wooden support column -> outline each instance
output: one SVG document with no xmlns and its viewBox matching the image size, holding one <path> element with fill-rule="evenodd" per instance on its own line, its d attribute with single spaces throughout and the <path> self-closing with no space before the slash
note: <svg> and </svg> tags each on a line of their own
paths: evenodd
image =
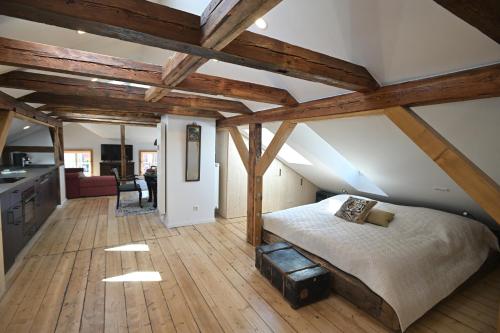
<svg viewBox="0 0 500 333">
<path fill-rule="evenodd" d="M 0 111 L 0 155 L 2 153 L 6 143 L 8 135 L 9 130 L 14 116 L 14 112 L 12 111 Z"/>
<path fill-rule="evenodd" d="M 58 132 L 57 130 L 58 135 L 59 151 L 60 161 L 63 166 L 64 164 L 64 140 L 63 131 L 63 127 L 61 126 L 62 127 L 58 127 Z"/>
<path fill-rule="evenodd" d="M 51 138 L 53 146 L 53 150 L 54 160 L 55 165 L 59 165 L 60 157 L 59 155 L 58 140 L 57 128 L 49 128 L 49 131 Z"/>
<path fill-rule="evenodd" d="M 57 166 L 63 165 L 64 163 L 64 149 L 62 143 L 63 138 L 62 137 L 62 127 L 57 126 L 59 127 L 49 127 L 49 130 L 53 144 L 54 161 Z"/>
<path fill-rule="evenodd" d="M 121 174 L 122 178 L 126 178 L 127 177 L 126 173 L 127 167 L 126 153 L 125 144 L 125 125 L 120 125 L 120 129 L 121 149 Z"/>
<path fill-rule="evenodd" d="M 259 245 L 261 242 L 262 216 L 262 194 L 263 190 L 262 177 L 257 174 L 257 165 L 260 159 L 261 155 L 262 124 L 249 124 L 249 147 L 248 170 L 247 204 L 247 242 L 255 246 Z"/>
<path fill-rule="evenodd" d="M 241 160 L 242 161 L 247 172 L 248 174 L 249 157 L 249 153 L 242 136 L 237 127 L 229 127 L 228 130 L 240 156 Z"/>
<path fill-rule="evenodd" d="M 500 186 L 450 143 L 414 112 L 408 108 L 400 107 L 386 109 L 386 116 L 395 124 L 417 145 L 433 160 L 467 193 L 500 225 Z"/>
</svg>

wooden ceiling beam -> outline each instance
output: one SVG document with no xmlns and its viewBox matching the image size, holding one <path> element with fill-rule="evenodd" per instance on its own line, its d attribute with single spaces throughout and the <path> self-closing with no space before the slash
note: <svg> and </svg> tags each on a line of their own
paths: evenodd
<svg viewBox="0 0 500 333">
<path fill-rule="evenodd" d="M 130 111 L 120 111 L 105 109 L 92 109 L 73 107 L 74 108 L 66 107 L 60 107 L 48 105 L 44 105 L 46 106 L 39 107 L 38 110 L 52 112 L 58 114 L 81 114 L 101 116 L 127 117 L 132 117 L 144 119 L 160 119 L 159 116 L 153 115 L 155 114 Z"/>
<path fill-rule="evenodd" d="M 438 4 L 477 29 L 498 43 L 500 43 L 500 1 L 496 0 L 475 0 L 471 1 L 457 0 L 433 0 Z"/>
<path fill-rule="evenodd" d="M 195 109 L 175 106 L 166 107 L 155 103 L 148 103 L 143 101 L 137 102 L 138 101 L 123 100 L 101 97 L 76 96 L 66 95 L 59 95 L 35 92 L 19 98 L 19 101 L 44 104 L 55 106 L 63 106 L 98 109 L 111 109 L 125 111 L 129 111 L 159 114 L 168 114 L 189 115 L 213 118 L 221 118 L 220 114 L 216 111 Z"/>
<path fill-rule="evenodd" d="M 318 119 L 326 119 L 332 117 L 351 115 L 372 114 L 368 111 L 403 105 L 408 106 L 417 106 L 478 99 L 500 96 L 500 64 L 478 68 L 429 78 L 427 78 L 383 87 L 372 93 L 353 93 L 331 97 L 303 103 L 296 107 L 283 107 L 257 112 L 250 116 L 235 116 L 218 121 L 218 127 L 238 126 L 251 123 L 258 123 L 291 120 L 297 122 L 312 121 Z"/>
<path fill-rule="evenodd" d="M 17 100 L 9 95 L 5 93 L 0 91 L 0 109 L 10 111 L 14 111 L 16 116 L 24 119 L 45 125 L 45 126 L 54 127 L 62 126 L 61 122 L 53 118 L 34 108 L 27 104 Z"/>
<path fill-rule="evenodd" d="M 129 100 L 140 102 L 144 102 L 145 88 L 92 81 L 88 80 L 72 78 L 21 71 L 12 71 L 0 75 L 0 87 L 4 87 L 17 89 L 32 90 L 39 92 L 63 95 L 104 97 Z M 252 114 L 252 111 L 241 102 L 182 93 L 172 93 L 160 100 L 157 104 L 167 107 L 174 106 L 220 111 L 231 113 L 248 114 Z"/>
<path fill-rule="evenodd" d="M 335 86 L 355 91 L 370 91 L 378 87 L 376 80 L 361 66 L 326 55 L 283 42 L 266 36 L 244 32 L 221 50 L 217 47 L 201 47 L 200 39 L 188 41 L 196 37 L 191 34 L 194 22 L 202 23 L 200 34 L 217 37 L 224 41 L 230 40 L 232 36 L 216 25 L 219 21 L 229 28 L 232 24 L 218 19 L 221 15 L 229 20 L 239 18 L 235 15 L 225 15 L 224 9 L 231 8 L 236 2 L 246 6 L 258 6 L 264 2 L 272 4 L 269 0 L 250 1 L 230 0 L 217 0 L 212 2 L 201 18 L 191 14 L 174 12 L 169 8 L 146 1 L 118 1 L 48 0 L 10 0 L 0 6 L 0 14 L 76 30 L 81 29 L 91 33 L 145 45 L 167 49 L 209 59 L 215 59 L 235 64 Z M 227 34 L 226 39 L 209 32 L 214 29 L 222 34 Z M 178 31 L 186 31 L 187 36 L 179 35 Z M 234 33 L 242 33 L 236 28 Z M 201 36 L 201 44 L 205 40 Z"/>
<path fill-rule="evenodd" d="M 75 30 L 82 30 L 88 33 L 110 37 L 132 42 L 142 40 L 143 44 L 176 51 L 186 51 L 186 49 L 199 49 L 198 53 L 204 51 L 199 46 L 201 31 L 198 16 L 151 2 L 132 0 L 121 1 L 107 0 L 96 1 L 92 0 L 10 0 L 2 3 L 0 14 Z"/>
<path fill-rule="evenodd" d="M 9 39 L 0 37 L 0 64 L 11 66 L 43 70 L 76 75 L 135 83 L 154 86 L 164 86 L 161 79 L 162 75 L 162 67 L 155 65 L 138 62 L 126 59 L 77 50 L 30 42 Z M 285 90 L 277 88 L 202 74 L 195 73 L 186 80 L 187 84 L 181 83 L 176 89 L 186 91 L 244 99 L 261 102 L 282 105 L 296 105 L 297 101 Z"/>
<path fill-rule="evenodd" d="M 76 112 L 70 113 L 58 111 L 53 111 L 49 115 L 64 118 L 71 118 L 94 119 L 107 119 L 112 120 L 133 121 L 148 122 L 159 123 L 162 119 L 159 117 L 143 117 L 135 116 L 133 113 L 128 116 L 115 115 L 107 114 L 102 114 L 98 115 L 94 114 L 80 113 Z"/>
<path fill-rule="evenodd" d="M 412 110 L 398 106 L 386 109 L 386 116 L 397 126 L 442 169 L 494 219 L 500 225 L 500 186 L 457 149 L 414 112 Z"/>
<path fill-rule="evenodd" d="M 241 33 L 254 23 L 255 20 L 262 16 L 282 1 L 280 0 L 262 0 L 258 1 L 236 0 L 212 0 L 203 13 L 200 20 L 201 24 L 201 37 L 200 44 L 204 47 L 214 50 L 220 50 L 226 46 Z M 170 87 L 175 87 L 209 60 L 208 58 L 182 53 L 176 53 L 169 59 L 164 67 L 162 79 L 164 84 Z M 156 87 L 151 87 L 145 95 L 145 99 L 149 101 L 156 101 L 167 95 L 170 90 Z"/>
<path fill-rule="evenodd" d="M 150 127 L 156 127 L 157 125 L 156 123 L 152 123 L 136 121 L 137 122 L 128 121 L 124 121 L 98 120 L 99 119 L 93 120 L 89 119 L 73 118 L 66 117 L 62 118 L 58 118 L 63 122 L 72 123 L 89 123 L 98 124 L 119 125 L 133 126 Z"/>
<path fill-rule="evenodd" d="M 247 100 L 279 105 L 294 106 L 299 104 L 297 100 L 286 90 L 282 89 L 258 84 L 249 82 L 234 80 L 197 73 L 192 73 L 174 89 L 179 90 L 207 94 L 212 94 L 219 95 Z"/>
</svg>

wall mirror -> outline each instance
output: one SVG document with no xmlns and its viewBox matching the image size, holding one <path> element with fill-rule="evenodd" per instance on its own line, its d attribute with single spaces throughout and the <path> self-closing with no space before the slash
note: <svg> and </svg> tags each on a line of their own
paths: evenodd
<svg viewBox="0 0 500 333">
<path fill-rule="evenodd" d="M 187 125 L 186 134 L 186 160 L 185 181 L 200 181 L 200 167 L 201 145 L 201 126 L 194 124 L 190 124 L 192 125 Z"/>
</svg>

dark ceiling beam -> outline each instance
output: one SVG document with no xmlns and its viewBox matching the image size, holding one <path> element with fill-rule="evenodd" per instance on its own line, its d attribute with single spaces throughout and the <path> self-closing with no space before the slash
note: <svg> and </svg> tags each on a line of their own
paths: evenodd
<svg viewBox="0 0 500 333">
<path fill-rule="evenodd" d="M 389 108 L 395 106 L 417 106 L 496 97 L 500 96 L 500 64 L 469 70 L 382 87 L 377 91 L 370 93 L 353 93 L 326 98 L 303 103 L 296 107 L 283 107 L 257 112 L 250 116 L 235 116 L 218 121 L 217 127 L 237 126 L 252 123 L 259 123 L 290 120 L 298 122 L 325 119 L 342 115 L 366 114 L 367 111 Z"/>
<path fill-rule="evenodd" d="M 171 9 L 147 1 L 129 0 L 125 1 L 55 0 L 9 0 L 2 3 L 0 14 L 75 30 L 81 29 L 91 33 L 145 45 L 163 48 L 208 59 L 216 59 L 226 62 L 335 86 L 349 90 L 370 91 L 378 87 L 377 82 L 364 67 L 342 60 L 265 36 L 244 32 L 221 50 L 200 47 L 200 40 L 187 43 L 185 36 L 180 36 L 176 39 L 168 30 L 172 28 Z M 191 31 L 195 20 L 201 21 L 199 17 L 182 12 L 174 22 L 187 32 Z M 245 3 L 253 4 L 263 1 L 241 1 Z M 217 2 L 230 3 L 237 0 Z"/>
<path fill-rule="evenodd" d="M 149 103 L 142 101 L 135 101 L 101 97 L 78 96 L 64 95 L 58 95 L 47 93 L 36 92 L 20 97 L 18 100 L 23 102 L 36 103 L 58 106 L 64 106 L 85 108 L 106 109 L 112 109 L 126 111 L 130 111 L 159 114 L 177 114 L 199 116 L 214 118 L 219 118 L 220 114 L 216 111 L 195 109 L 182 107 L 172 106 L 167 107 L 153 103 Z"/>
<path fill-rule="evenodd" d="M 479 30 L 486 35 L 498 43 L 500 43 L 500 1 L 496 0 L 433 0 L 438 4 L 455 15 Z"/>
<path fill-rule="evenodd" d="M 133 111 L 120 111 L 108 109 L 93 109 L 89 108 L 69 107 L 60 107 L 49 105 L 45 105 L 36 109 L 40 111 L 48 112 L 48 114 L 81 114 L 101 116 L 126 117 L 133 117 L 139 119 L 160 119 L 160 117 L 150 113 L 137 112 Z"/>
<path fill-rule="evenodd" d="M 164 86 L 161 79 L 162 75 L 162 67 L 121 58 L 54 46 L 30 42 L 9 39 L 0 37 L 0 64 L 76 75 L 135 83 L 154 86 Z M 285 90 L 268 86 L 196 73 L 194 73 L 175 88 L 178 90 L 237 98 L 279 105 L 297 105 L 297 101 Z"/>
<path fill-rule="evenodd" d="M 62 118 L 59 118 L 60 121 L 70 123 L 89 123 L 98 124 L 119 125 L 138 126 L 149 127 L 155 127 L 158 125 L 155 123 L 146 122 L 134 121 L 108 120 L 106 119 L 91 119 L 77 118 L 66 117 Z"/>
<path fill-rule="evenodd" d="M 33 90 L 38 92 L 77 96 L 112 98 L 130 100 L 144 103 L 144 96 L 146 89 L 137 87 L 99 82 L 94 82 L 87 80 L 20 71 L 12 71 L 0 75 L 0 87 L 4 87 L 28 90 Z M 229 113 L 250 114 L 253 112 L 241 102 L 182 93 L 171 93 L 156 103 L 160 106 L 166 107 L 177 106 L 198 109 L 202 109 L 227 112 Z"/>
<path fill-rule="evenodd" d="M 49 116 L 25 103 L 24 103 L 5 93 L 0 90 L 0 110 L 13 111 L 19 116 L 27 120 L 31 120 L 38 123 L 41 123 L 47 126 L 54 127 L 62 126 L 61 122 Z"/>
<path fill-rule="evenodd" d="M 258 1 L 238 0 L 212 0 L 208 5 L 202 15 L 200 20 L 201 28 L 201 46 L 214 50 L 220 50 L 226 46 L 255 22 L 259 17 L 263 16 L 270 10 L 282 1 L 280 0 L 262 0 Z M 204 64 L 209 60 L 209 58 L 183 53 L 176 53 L 168 59 L 164 67 L 162 79 L 164 84 L 172 88 L 179 84 L 191 74 L 195 72 Z M 145 99 L 149 101 L 157 101 L 168 94 L 170 89 L 155 87 L 151 87 L 145 95 Z"/>
<path fill-rule="evenodd" d="M 149 117 L 145 118 L 141 117 L 133 117 L 132 115 L 127 117 L 125 116 L 103 115 L 94 115 L 82 113 L 72 113 L 56 112 L 52 112 L 50 116 L 55 116 L 59 118 L 77 118 L 81 119 L 100 120 L 100 119 L 105 120 L 123 121 L 140 122 L 147 123 L 145 122 L 155 123 L 159 123 L 162 119 L 159 117 L 153 117 L 155 118 Z"/>
</svg>

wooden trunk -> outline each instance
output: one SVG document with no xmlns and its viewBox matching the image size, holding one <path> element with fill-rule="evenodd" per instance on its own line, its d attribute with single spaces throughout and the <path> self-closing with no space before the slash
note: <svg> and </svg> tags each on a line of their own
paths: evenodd
<svg viewBox="0 0 500 333">
<path fill-rule="evenodd" d="M 399 320 L 393 308 L 384 300 L 370 289 L 359 279 L 339 269 L 323 259 L 310 253 L 291 243 L 287 243 L 306 257 L 317 262 L 330 271 L 331 275 L 330 284 L 330 289 L 335 293 L 343 297 L 372 316 L 387 327 L 394 331 L 400 331 Z M 500 255 L 498 252 L 491 250 L 487 259 L 480 269 L 450 295 L 449 297 L 459 290 L 480 278 L 500 265 Z M 266 230 L 263 230 L 263 241 L 269 244 L 286 241 L 280 237 Z"/>
<path fill-rule="evenodd" d="M 329 271 L 318 264 L 310 260 L 295 250 L 288 243 L 276 243 L 256 248 L 256 265 L 264 276 L 271 282 L 274 287 L 278 289 L 293 308 L 298 308 L 322 299 L 328 297 L 330 288 L 330 275 Z"/>
<path fill-rule="evenodd" d="M 320 263 L 329 270 L 332 276 L 330 280 L 330 288 L 333 292 L 342 296 L 378 320 L 383 324 L 389 328 L 396 331 L 400 330 L 398 317 L 390 305 L 358 279 L 344 272 L 320 258 L 292 244 L 294 248 L 302 254 L 310 259 Z M 263 241 L 269 244 L 277 242 L 286 242 L 283 239 L 263 229 Z"/>
</svg>

